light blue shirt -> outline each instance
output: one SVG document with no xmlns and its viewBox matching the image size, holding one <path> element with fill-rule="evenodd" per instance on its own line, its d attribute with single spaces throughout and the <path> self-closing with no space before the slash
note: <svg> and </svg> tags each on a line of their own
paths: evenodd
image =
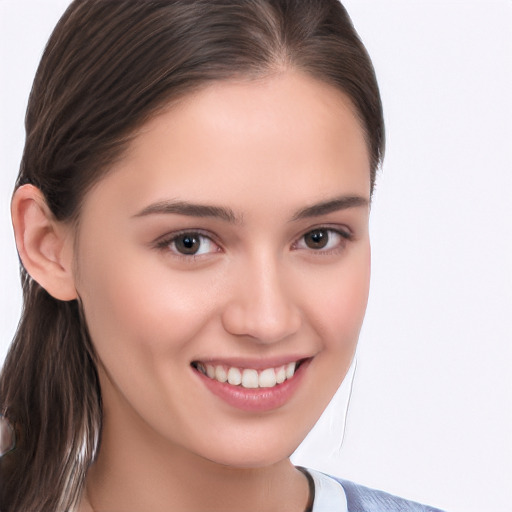
<svg viewBox="0 0 512 512">
<path fill-rule="evenodd" d="M 372 489 L 344 480 L 333 477 L 311 469 L 306 469 L 313 479 L 315 487 L 315 494 L 312 512 L 443 512 L 438 509 L 407 500 L 384 492 Z"/>
</svg>

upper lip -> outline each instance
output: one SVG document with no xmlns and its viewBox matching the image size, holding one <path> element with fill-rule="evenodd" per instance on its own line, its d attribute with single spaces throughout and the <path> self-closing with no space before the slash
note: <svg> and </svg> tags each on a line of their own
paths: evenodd
<svg viewBox="0 0 512 512">
<path fill-rule="evenodd" d="M 229 357 L 223 358 L 219 357 L 211 358 L 199 358 L 192 361 L 192 363 L 200 363 L 214 365 L 223 365 L 228 367 L 247 368 L 259 370 L 270 368 L 275 368 L 286 365 L 293 362 L 297 362 L 312 358 L 312 356 L 304 355 L 286 355 L 288 356 L 283 356 L 268 358 L 259 358 Z"/>
</svg>

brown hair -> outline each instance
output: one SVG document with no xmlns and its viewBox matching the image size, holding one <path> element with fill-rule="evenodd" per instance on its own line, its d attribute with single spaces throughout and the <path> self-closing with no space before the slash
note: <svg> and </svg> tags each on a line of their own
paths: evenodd
<svg viewBox="0 0 512 512">
<path fill-rule="evenodd" d="M 210 82 L 238 77 L 257 78 L 291 67 L 339 88 L 350 98 L 366 136 L 371 163 L 371 188 L 383 153 L 384 133 L 381 102 L 372 64 L 339 0 L 74 0 L 60 20 L 45 49 L 30 95 L 26 119 L 26 144 L 16 187 L 30 183 L 40 189 L 57 220 L 70 221 L 78 218 L 81 199 L 121 155 L 137 128 L 170 102 Z M 0 460 L 0 508 L 2 512 L 70 510 L 78 502 L 86 473 L 98 448 L 101 429 L 101 396 L 91 343 L 78 301 L 62 302 L 53 298 L 21 268 L 25 308 L 0 378 L 0 412 L 10 419 L 16 430 L 17 447 Z"/>
</svg>

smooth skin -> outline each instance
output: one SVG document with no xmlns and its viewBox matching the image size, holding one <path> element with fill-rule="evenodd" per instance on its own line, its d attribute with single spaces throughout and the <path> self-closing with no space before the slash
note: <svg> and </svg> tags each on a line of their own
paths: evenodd
<svg viewBox="0 0 512 512">
<path fill-rule="evenodd" d="M 367 302 L 370 272 L 370 247 L 368 229 L 370 193 L 370 164 L 364 133 L 348 99 L 336 89 L 293 70 L 285 70 L 263 79 L 217 82 L 183 99 L 144 125 L 114 168 L 86 196 L 80 214 L 79 231 L 53 220 L 39 191 L 31 186 L 21 187 L 14 196 L 12 209 L 18 248 L 28 272 L 54 296 L 67 301 L 80 296 L 97 356 L 104 408 L 103 436 L 98 459 L 90 469 L 81 510 L 137 512 L 178 510 L 197 511 L 303 511 L 309 496 L 306 478 L 292 466 L 288 458 L 316 422 L 343 379 L 353 357 Z M 283 406 L 259 413 L 234 408 L 210 391 L 191 364 L 195 361 L 238 361 L 245 366 L 278 358 L 310 361 L 295 392 Z"/>
</svg>

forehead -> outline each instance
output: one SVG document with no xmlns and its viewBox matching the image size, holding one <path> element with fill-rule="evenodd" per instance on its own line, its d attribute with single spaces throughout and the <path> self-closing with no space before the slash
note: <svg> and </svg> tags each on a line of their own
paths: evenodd
<svg viewBox="0 0 512 512">
<path fill-rule="evenodd" d="M 174 104 L 144 125 L 132 141 L 125 155 L 99 184 L 98 189 L 110 189 L 119 200 L 134 199 L 131 209 L 142 207 L 144 202 L 182 198 L 211 203 L 229 201 L 242 207 L 248 206 L 247 199 L 253 197 L 256 203 L 282 201 L 288 197 L 303 201 L 308 192 L 318 199 L 339 193 L 370 197 L 370 163 L 364 132 L 348 98 L 333 87 L 296 72 L 284 72 L 265 79 L 216 82 Z"/>
</svg>

